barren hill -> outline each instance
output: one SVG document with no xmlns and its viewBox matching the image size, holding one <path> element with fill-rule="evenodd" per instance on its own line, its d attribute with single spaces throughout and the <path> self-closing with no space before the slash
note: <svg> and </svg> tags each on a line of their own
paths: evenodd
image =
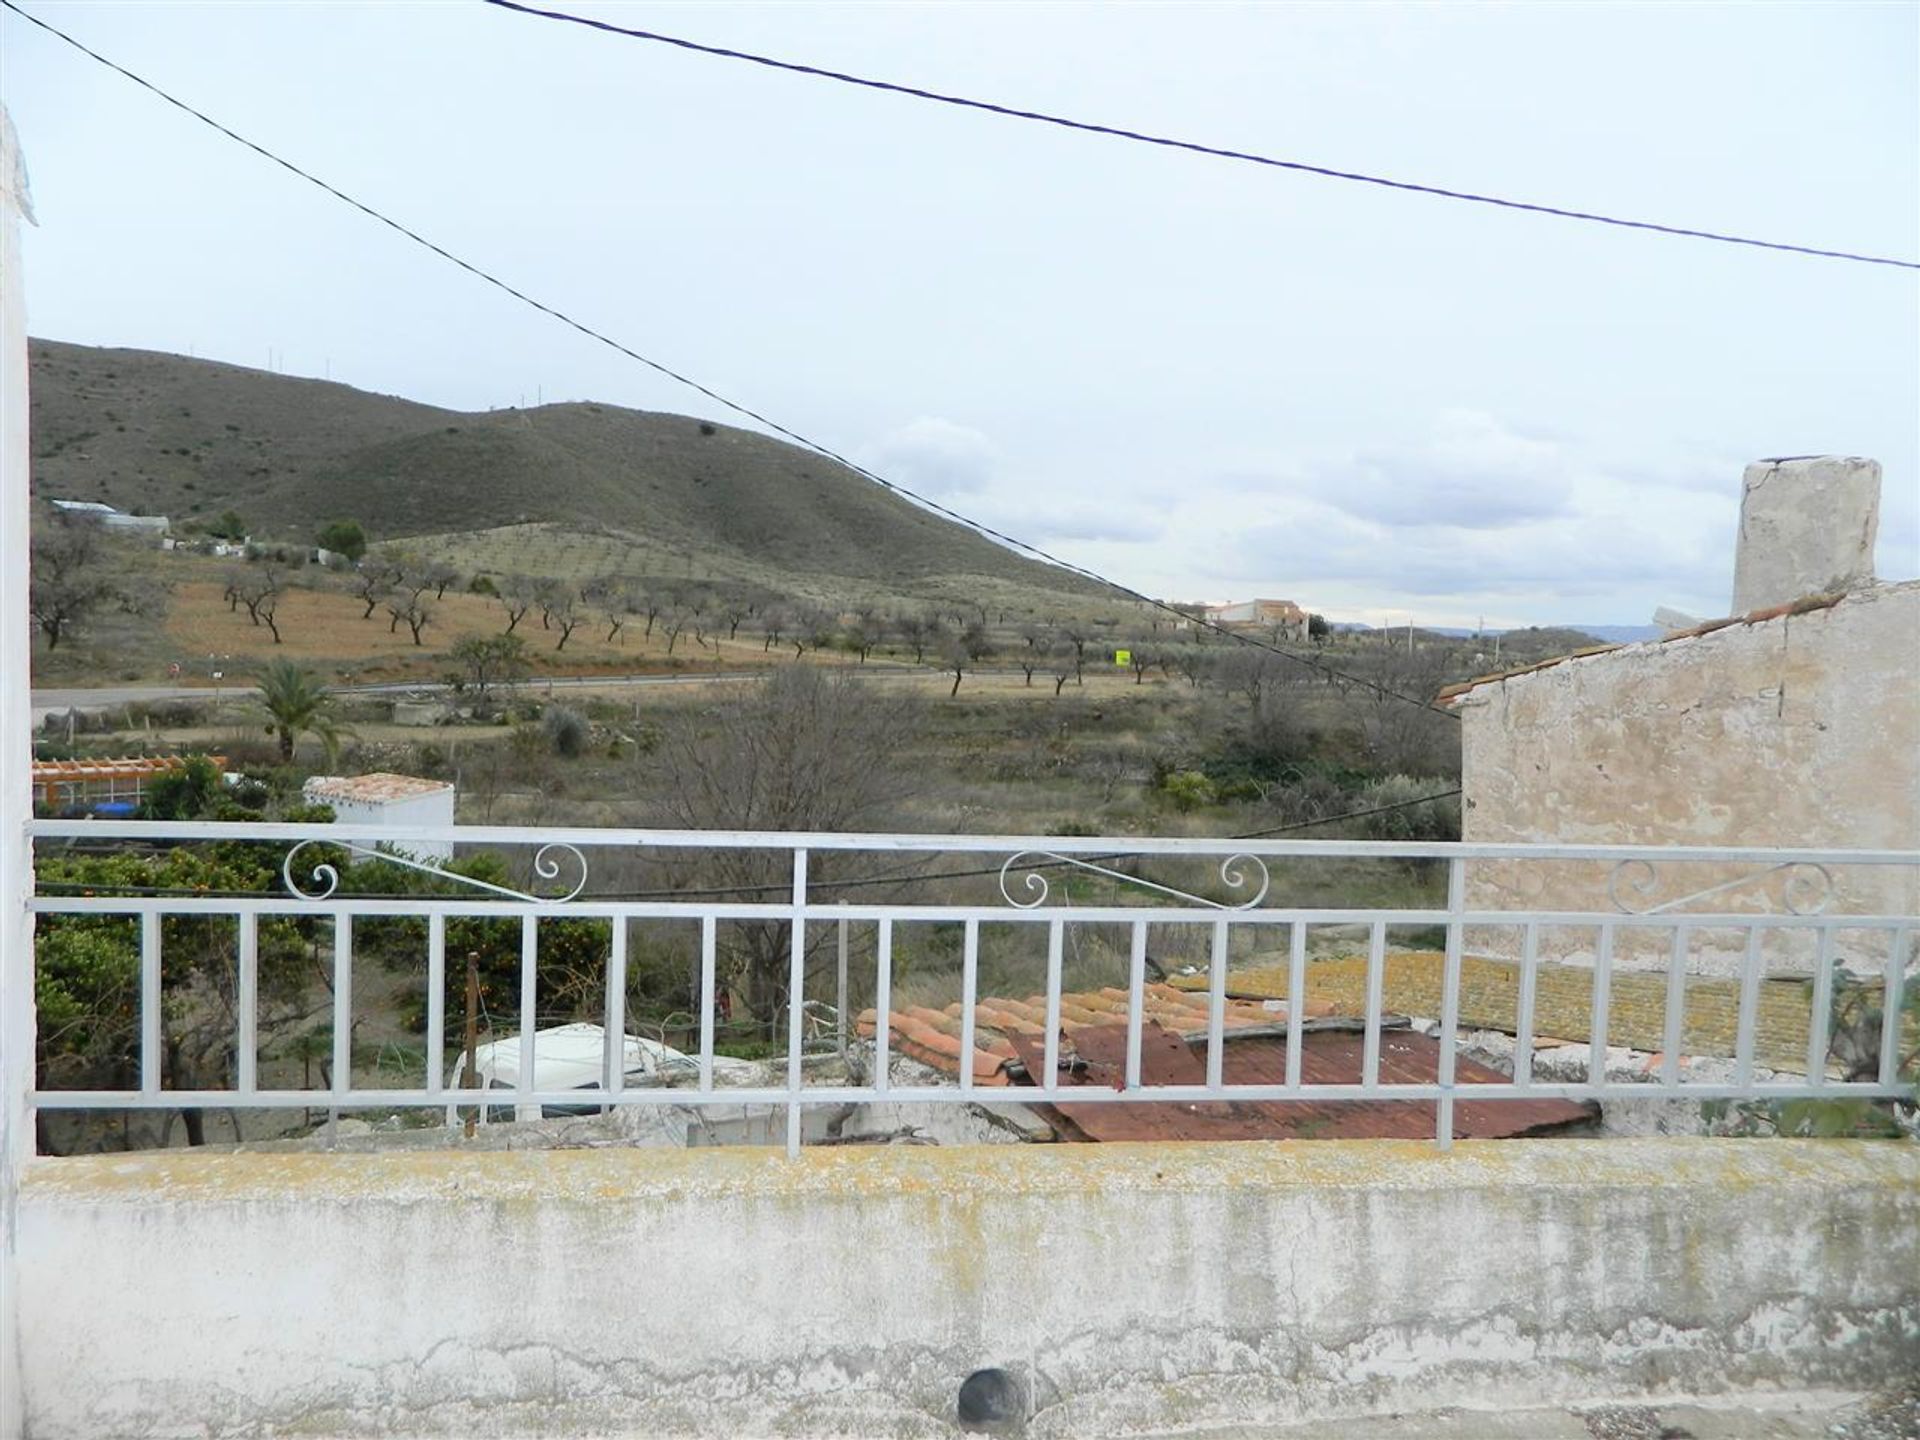
<svg viewBox="0 0 1920 1440">
<path fill-rule="evenodd" d="M 902 593 L 942 591 L 969 577 L 1066 595 L 1087 595 L 1092 587 L 1065 572 L 1029 560 L 889 494 L 836 463 L 759 433 L 682 416 L 582 403 L 476 413 L 451 411 L 329 383 L 168 354 L 35 340 L 31 345 L 33 484 L 39 496 L 103 501 L 131 511 L 168 514 L 177 525 L 235 508 L 258 536 L 305 540 L 327 519 L 356 518 L 377 541 L 536 524 L 631 537 L 647 550 L 689 556 L 715 571 L 842 579 Z"/>
</svg>

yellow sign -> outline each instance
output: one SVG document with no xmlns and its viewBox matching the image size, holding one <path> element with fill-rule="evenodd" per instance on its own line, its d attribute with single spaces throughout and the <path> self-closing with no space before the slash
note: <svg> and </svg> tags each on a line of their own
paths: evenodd
<svg viewBox="0 0 1920 1440">
<path fill-rule="evenodd" d="M 1116 666 L 1125 667 L 1130 665 L 1131 659 L 1131 651 L 1122 649 L 1115 652 L 1115 662 Z"/>
</svg>

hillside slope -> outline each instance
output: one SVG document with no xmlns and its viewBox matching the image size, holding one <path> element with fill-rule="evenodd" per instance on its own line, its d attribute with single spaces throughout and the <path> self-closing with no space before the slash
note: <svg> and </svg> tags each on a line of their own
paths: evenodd
<svg viewBox="0 0 1920 1440">
<path fill-rule="evenodd" d="M 455 412 L 329 383 L 179 356 L 36 340 L 31 344 L 33 484 L 39 496 L 94 500 L 183 522 L 237 509 L 257 534 L 302 540 L 329 518 L 356 518 L 379 540 L 536 523 L 637 536 L 654 549 L 707 558 L 717 569 L 845 577 L 886 589 L 913 590 L 918 582 L 974 576 L 1075 595 L 1092 591 L 1085 581 L 1024 558 L 893 496 L 838 464 L 755 432 L 674 415 L 579 403 L 478 413 Z"/>
</svg>

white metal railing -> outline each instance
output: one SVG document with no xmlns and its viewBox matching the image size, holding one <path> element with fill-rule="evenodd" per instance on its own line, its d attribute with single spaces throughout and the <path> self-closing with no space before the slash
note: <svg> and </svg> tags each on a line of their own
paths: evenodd
<svg viewBox="0 0 1920 1440">
<path fill-rule="evenodd" d="M 35 1089 L 30 1103 L 47 1110 L 612 1106 L 784 1105 L 789 1149 L 798 1149 L 802 1106 L 885 1100 L 920 1103 L 1415 1100 L 1437 1102 L 1436 1139 L 1451 1142 L 1455 1100 L 1653 1098 L 1764 1100 L 1912 1097 L 1902 1076 L 1902 1007 L 1916 934 L 1920 852 L 1301 841 L 670 831 L 88 821 L 34 821 L 30 831 L 41 855 L 76 845 L 167 846 L 237 841 L 286 847 L 279 889 L 241 895 L 40 894 L 31 903 L 38 917 L 121 915 L 137 922 L 139 941 L 138 1085 L 114 1090 Z M 598 1089 L 543 1091 L 533 1086 L 541 919 L 607 920 L 604 1018 L 609 1036 L 624 1034 L 630 923 L 678 920 L 698 928 L 698 1074 L 692 1086 L 628 1088 L 610 1063 Z M 1359 926 L 1367 938 L 1363 1065 L 1353 1083 L 1310 1083 L 1301 1079 L 1302 1005 L 1287 1006 L 1285 1083 L 1242 1086 L 1224 1081 L 1226 980 L 1233 943 L 1249 934 L 1286 962 L 1289 996 L 1304 996 L 1310 934 L 1326 926 Z M 228 1089 L 166 1089 L 161 1034 L 163 922 L 177 916 L 228 916 L 237 924 L 235 1061 Z M 331 921 L 331 1072 L 325 1088 L 260 1088 L 255 1025 L 259 925 L 277 916 Z M 352 1075 L 354 924 L 398 917 L 425 918 L 425 1084 L 403 1088 L 356 1088 Z M 447 926 L 462 919 L 519 920 L 519 1083 L 510 1089 L 461 1089 L 447 1073 Z M 787 925 L 785 1083 L 746 1088 L 715 1085 L 717 960 L 721 927 L 748 921 Z M 889 1073 L 894 944 L 903 927 L 930 923 L 960 926 L 958 1079 L 952 1085 L 893 1086 Z M 1044 1070 L 1033 1086 L 983 1091 L 973 1075 L 982 927 L 1029 927 L 1045 949 Z M 873 927 L 874 1058 L 865 1083 L 809 1083 L 802 1058 L 810 938 L 847 923 Z M 1124 1089 L 1059 1085 L 1063 955 L 1071 935 L 1097 925 L 1126 933 L 1127 1040 Z M 1141 1080 L 1149 931 L 1192 934 L 1206 954 L 1206 1084 L 1154 1085 Z M 1387 938 L 1396 926 L 1445 929 L 1438 1068 L 1433 1083 L 1389 1083 L 1378 1078 Z M 412 842 L 531 855 L 529 889 L 468 883 L 465 893 L 379 898 L 343 894 L 338 870 L 310 853 L 319 844 L 431 871 L 390 848 Z M 1470 935 L 1509 937 L 1519 971 L 1513 1077 L 1505 1083 L 1455 1084 L 1461 978 Z M 1543 935 L 1591 936 L 1591 1068 L 1583 1082 L 1535 1080 L 1533 1040 Z M 1605 1071 L 1610 983 L 1621 947 L 1665 949 L 1664 1063 L 1645 1082 L 1610 1082 Z M 1732 1080 L 1684 1081 L 1680 1065 L 1688 959 L 1698 938 L 1710 935 L 1732 956 L 1740 993 Z M 1773 954 L 1800 955 L 1812 990 L 1804 1078 L 1758 1081 L 1754 1074 L 1760 987 Z M 1848 953 L 1874 956 L 1880 969 L 1878 1067 L 1865 1079 L 1828 1076 L 1834 963 Z M 1384 865 L 1431 872 L 1434 902 L 1394 906 L 1280 902 L 1302 867 Z M 681 887 L 619 896 L 595 892 L 593 857 L 674 857 Z M 694 886 L 702 861 L 726 853 L 776 855 L 777 898 L 751 898 L 738 879 Z M 810 884 L 810 861 L 829 854 L 847 871 L 828 885 Z M 1206 861 L 1207 881 L 1176 883 L 1155 867 Z M 1060 880 L 1087 877 L 1100 894 L 1077 897 Z M 913 893 L 909 898 L 861 899 L 874 886 Z M 927 871 L 941 857 L 961 857 L 961 870 Z M 1737 899 L 1746 909 L 1688 908 Z"/>
</svg>

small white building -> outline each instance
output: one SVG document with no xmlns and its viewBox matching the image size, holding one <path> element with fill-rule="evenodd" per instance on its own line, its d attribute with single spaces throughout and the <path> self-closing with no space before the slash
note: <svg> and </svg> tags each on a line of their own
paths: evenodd
<svg viewBox="0 0 1920 1440">
<path fill-rule="evenodd" d="M 129 514 L 104 503 L 55 499 L 50 502 L 56 510 L 67 515 L 96 522 L 107 528 L 132 534 L 159 543 L 163 542 L 170 528 L 169 517 Z"/>
<path fill-rule="evenodd" d="M 316 776 L 306 782 L 303 793 L 309 803 L 330 805 L 339 821 L 394 827 L 397 831 L 452 826 L 455 822 L 456 788 L 452 783 L 393 773 L 376 773 L 352 777 Z M 418 860 L 444 862 L 453 858 L 452 842 L 399 838 L 391 846 Z"/>
</svg>

